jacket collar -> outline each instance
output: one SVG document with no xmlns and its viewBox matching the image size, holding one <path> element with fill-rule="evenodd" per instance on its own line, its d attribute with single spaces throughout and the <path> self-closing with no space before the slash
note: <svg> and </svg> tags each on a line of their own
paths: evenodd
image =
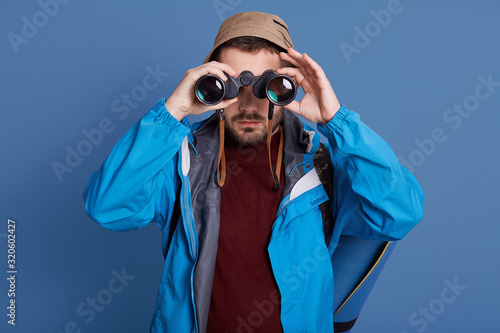
<svg viewBox="0 0 500 333">
<path fill-rule="evenodd" d="M 319 146 L 320 140 L 320 136 L 310 127 L 302 123 L 298 116 L 285 108 L 283 116 L 282 126 L 284 133 L 284 153 L 283 162 L 285 174 L 285 185 L 283 191 L 283 197 L 289 194 L 291 190 L 298 180 L 313 168 L 314 156 Z M 209 156 L 216 159 L 218 150 L 219 140 L 219 133 L 218 129 L 219 123 L 217 116 L 215 114 L 208 118 L 191 126 L 191 132 L 187 139 L 196 150 L 195 155 Z"/>
</svg>

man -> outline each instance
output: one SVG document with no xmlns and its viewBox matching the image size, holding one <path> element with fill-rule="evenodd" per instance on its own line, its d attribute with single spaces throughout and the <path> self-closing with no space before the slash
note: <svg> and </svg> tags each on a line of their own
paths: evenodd
<svg viewBox="0 0 500 333">
<path fill-rule="evenodd" d="M 154 221 L 163 232 L 162 247 L 165 263 L 151 325 L 151 332 L 333 332 L 333 303 L 334 285 L 331 258 L 342 234 L 370 239 L 399 240 L 422 218 L 423 194 L 413 175 L 402 167 L 387 143 L 362 123 L 358 115 L 340 104 L 322 68 L 308 56 L 293 49 L 287 25 L 278 16 L 256 12 L 235 14 L 221 25 L 212 50 L 203 65 L 188 71 L 171 96 L 158 102 L 117 144 L 100 170 L 92 175 L 85 194 L 87 213 L 100 224 L 112 230 L 132 230 Z M 194 96 L 194 85 L 204 74 L 214 74 L 226 81 L 225 72 L 234 78 L 247 69 L 257 76 L 270 69 L 289 76 L 304 89 L 303 99 L 275 109 L 269 141 L 267 116 L 270 100 L 257 98 L 250 86 L 241 88 L 236 98 L 224 100 L 214 107 L 203 105 Z M 326 193 L 315 166 L 315 159 L 320 154 L 334 172 L 331 198 Z M 328 140 L 328 149 L 320 149 L 320 135 L 301 123 L 294 112 L 315 123 Z M 185 116 L 204 113 L 212 109 L 220 110 L 207 120 L 190 126 Z M 331 212 L 319 210 L 321 204 L 329 204 Z M 329 220 L 335 224 L 332 231 L 322 223 Z M 305 275 L 298 271 L 312 261 Z M 275 175 L 280 186 L 273 186 Z"/>
</svg>

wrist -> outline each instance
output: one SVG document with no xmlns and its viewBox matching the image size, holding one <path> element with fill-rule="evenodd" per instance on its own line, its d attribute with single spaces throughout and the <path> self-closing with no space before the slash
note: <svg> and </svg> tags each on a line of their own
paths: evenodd
<svg viewBox="0 0 500 333">
<path fill-rule="evenodd" d="M 330 122 L 334 117 L 340 109 L 341 107 L 340 103 L 337 103 L 324 115 L 322 124 L 324 125 Z"/>
<path fill-rule="evenodd" d="M 178 110 L 179 109 L 175 107 L 170 100 L 171 99 L 167 99 L 165 102 L 165 107 L 168 112 L 176 119 L 180 122 L 182 122 L 183 118 L 187 115 L 186 113 Z"/>
</svg>

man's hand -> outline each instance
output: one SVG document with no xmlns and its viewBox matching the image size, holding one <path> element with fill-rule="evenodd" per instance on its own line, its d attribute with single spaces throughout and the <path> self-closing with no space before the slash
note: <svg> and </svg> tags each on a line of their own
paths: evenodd
<svg viewBox="0 0 500 333">
<path fill-rule="evenodd" d="M 165 105 L 166 109 L 178 120 L 180 121 L 189 114 L 198 115 L 211 110 L 225 108 L 237 101 L 237 97 L 229 100 L 224 100 L 220 103 L 214 106 L 208 106 L 204 105 L 197 100 L 194 91 L 194 87 L 197 80 L 202 76 L 206 74 L 213 74 L 218 76 L 225 81 L 228 79 L 224 73 L 225 72 L 231 76 L 236 76 L 237 74 L 229 65 L 213 61 L 192 69 L 188 70 L 183 78 L 170 97 L 166 100 Z"/>
<path fill-rule="evenodd" d="M 287 53 L 281 52 L 280 57 L 299 68 L 280 68 L 276 73 L 289 75 L 294 78 L 298 85 L 302 86 L 305 94 L 300 102 L 294 101 L 286 106 L 287 109 L 302 116 L 309 121 L 316 123 L 325 124 L 330 121 L 341 106 L 334 92 L 330 83 L 321 67 L 311 58 L 306 53 L 302 54 L 291 48 L 289 48 Z"/>
</svg>

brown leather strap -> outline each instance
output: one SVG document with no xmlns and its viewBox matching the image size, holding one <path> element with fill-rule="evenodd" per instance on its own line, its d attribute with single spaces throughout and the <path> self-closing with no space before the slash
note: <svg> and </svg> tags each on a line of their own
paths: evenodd
<svg viewBox="0 0 500 333">
<path fill-rule="evenodd" d="M 280 132 L 280 139 L 278 151 L 277 163 L 276 168 L 276 172 L 272 165 L 271 152 L 272 123 L 273 119 L 268 119 L 267 147 L 267 148 L 269 159 L 269 163 L 271 172 L 273 179 L 273 189 L 275 190 L 279 189 L 280 185 L 280 179 L 279 181 L 281 171 L 281 167 L 283 155 L 283 131 L 281 127 L 279 128 Z"/>
<path fill-rule="evenodd" d="M 217 180 L 219 186 L 221 187 L 224 185 L 226 177 L 226 163 L 224 149 L 224 119 L 223 110 L 219 110 L 219 113 L 222 113 L 219 118 L 219 130 L 220 134 L 218 159 Z"/>
<path fill-rule="evenodd" d="M 278 180 L 278 184 L 279 184 L 280 174 L 281 174 L 281 170 L 283 155 L 284 137 L 283 130 L 280 125 L 280 139 L 277 163 L 276 171 Z"/>
</svg>

